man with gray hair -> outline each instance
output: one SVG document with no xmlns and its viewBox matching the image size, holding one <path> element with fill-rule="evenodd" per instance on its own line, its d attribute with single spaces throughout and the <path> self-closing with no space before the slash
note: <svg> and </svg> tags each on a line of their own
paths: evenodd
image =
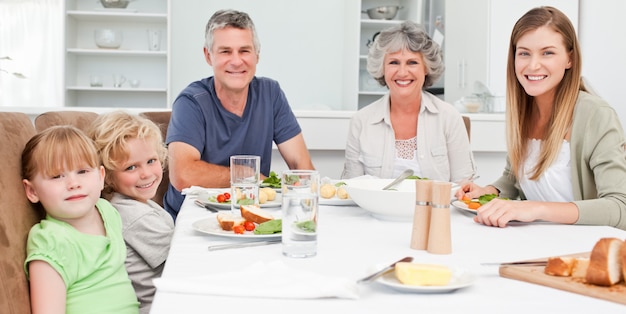
<svg viewBox="0 0 626 314">
<path fill-rule="evenodd" d="M 191 83 L 179 95 L 174 102 L 166 140 L 168 147 L 170 184 L 164 199 L 164 207 L 175 219 L 184 199 L 180 191 L 191 186 L 200 186 L 210 188 L 224 188 L 230 186 L 229 159 L 231 155 L 261 155 L 261 177 L 269 176 L 272 152 L 272 142 L 276 143 L 278 150 L 290 169 L 314 169 L 298 123 L 278 82 L 268 78 L 255 76 L 260 50 L 260 44 L 253 22 L 246 13 L 233 10 L 220 10 L 213 14 L 206 25 L 204 54 L 205 60 L 214 69 L 214 75 Z"/>
</svg>

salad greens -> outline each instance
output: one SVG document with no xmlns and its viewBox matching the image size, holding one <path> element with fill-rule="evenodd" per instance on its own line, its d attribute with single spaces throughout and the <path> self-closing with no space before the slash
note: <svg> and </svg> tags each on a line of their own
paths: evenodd
<svg viewBox="0 0 626 314">
<path fill-rule="evenodd" d="M 315 232 L 316 230 L 316 225 L 315 221 L 311 220 L 307 220 L 307 221 L 298 222 L 295 226 L 301 230 L 309 232 Z"/>
<path fill-rule="evenodd" d="M 428 180 L 428 178 L 426 177 L 421 177 L 414 175 L 410 175 L 412 176 L 409 176 L 405 179 L 421 180 Z"/>
<path fill-rule="evenodd" d="M 270 171 L 270 176 L 263 180 L 262 183 L 263 186 L 267 186 L 273 188 L 281 188 L 281 180 L 278 176 L 274 171 Z"/>
<path fill-rule="evenodd" d="M 346 183 L 342 181 L 338 181 L 340 182 L 335 183 L 335 187 L 340 187 L 344 185 L 346 185 Z"/>
<path fill-rule="evenodd" d="M 260 224 L 253 230 L 254 234 L 270 234 L 281 233 L 282 231 L 282 219 L 274 219 Z"/>
<path fill-rule="evenodd" d="M 508 198 L 503 198 L 499 197 L 495 194 L 486 194 L 481 196 L 480 196 L 478 200 L 481 205 L 483 205 L 487 203 L 495 198 L 503 199 L 508 200 Z"/>
</svg>

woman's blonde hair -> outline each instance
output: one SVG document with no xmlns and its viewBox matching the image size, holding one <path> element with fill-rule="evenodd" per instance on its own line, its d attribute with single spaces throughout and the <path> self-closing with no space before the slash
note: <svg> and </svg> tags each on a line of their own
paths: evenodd
<svg viewBox="0 0 626 314">
<path fill-rule="evenodd" d="M 557 9 L 549 6 L 544 6 L 532 9 L 519 19 L 514 26 L 511 34 L 507 66 L 507 111 L 506 115 L 508 156 L 511 164 L 511 172 L 519 178 L 523 172 L 522 166 L 528 150 L 528 140 L 533 126 L 531 119 L 534 108 L 534 97 L 527 94 L 516 77 L 515 68 L 516 46 L 521 37 L 529 32 L 545 26 L 549 27 L 561 35 L 571 61 L 571 67 L 565 70 L 565 75 L 555 90 L 554 108 L 543 137 L 539 158 L 530 179 L 534 180 L 538 179 L 557 157 L 563 142 L 570 129 L 574 110 L 579 91 L 586 91 L 581 78 L 581 64 L 582 58 L 579 44 L 573 25 L 566 15 Z"/>
<path fill-rule="evenodd" d="M 134 139 L 140 139 L 153 144 L 155 150 L 163 169 L 165 167 L 167 152 L 160 129 L 155 123 L 148 119 L 122 111 L 115 111 L 108 113 L 99 115 L 87 133 L 94 141 L 102 163 L 106 169 L 104 194 L 108 194 L 114 191 L 112 178 L 113 176 L 113 171 L 117 170 L 129 159 L 129 145 L 128 141 Z"/>
<path fill-rule="evenodd" d="M 92 140 L 88 137 L 80 130 L 75 127 L 67 125 L 60 125 L 51 127 L 33 136 L 26 144 L 21 157 L 21 174 L 23 179 L 32 180 L 34 176 L 40 173 L 46 176 L 54 176 L 59 174 L 66 170 L 76 169 L 87 166 L 91 168 L 97 168 L 100 164 L 96 149 Z"/>
</svg>

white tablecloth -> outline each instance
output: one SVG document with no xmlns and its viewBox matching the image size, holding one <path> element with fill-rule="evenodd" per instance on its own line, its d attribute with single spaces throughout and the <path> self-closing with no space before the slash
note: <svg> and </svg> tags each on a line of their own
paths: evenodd
<svg viewBox="0 0 626 314">
<path fill-rule="evenodd" d="M 624 312 L 626 307 L 619 304 L 538 285 L 500 277 L 497 267 L 480 266 L 481 262 L 515 261 L 590 251 L 597 240 L 603 237 L 626 238 L 626 232 L 615 228 L 599 226 L 576 226 L 541 223 L 512 225 L 505 228 L 488 227 L 474 223 L 470 214 L 451 208 L 452 255 L 437 255 L 409 248 L 412 222 L 393 222 L 377 220 L 357 206 L 321 206 L 319 216 L 318 253 L 316 257 L 304 259 L 287 258 L 281 255 L 281 244 L 216 251 L 208 251 L 208 245 L 231 243 L 241 240 L 199 233 L 191 228 L 193 222 L 211 215 L 209 211 L 194 205 L 190 195 L 185 201 L 178 217 L 169 255 L 162 278 L 182 278 L 243 269 L 258 261 L 273 262 L 278 260 L 295 269 L 310 270 L 330 276 L 339 276 L 358 279 L 370 273 L 373 267 L 390 263 L 405 256 L 414 256 L 414 262 L 437 263 L 460 266 L 476 275 L 477 279 L 472 286 L 445 294 L 419 294 L 398 292 L 376 282 L 359 286 L 359 299 L 306 299 L 246 298 L 157 291 L 151 313 L 206 313 L 220 311 L 231 313 L 347 313 L 382 313 L 406 311 L 413 313 L 561 313 L 611 313 Z"/>
</svg>

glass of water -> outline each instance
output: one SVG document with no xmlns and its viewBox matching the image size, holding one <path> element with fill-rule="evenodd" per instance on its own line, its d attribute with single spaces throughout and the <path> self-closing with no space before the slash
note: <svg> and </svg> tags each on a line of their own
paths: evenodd
<svg viewBox="0 0 626 314">
<path fill-rule="evenodd" d="M 260 172 L 260 157 L 251 155 L 235 155 L 230 157 L 230 171 L 231 193 L 231 212 L 236 215 L 240 215 L 240 205 L 259 205 L 259 194 Z"/>
<path fill-rule="evenodd" d="M 282 195 L 282 243 L 283 255 L 290 257 L 295 257 L 302 258 L 315 256 L 317 253 L 317 244 L 319 197 L 319 193 L 320 177 L 318 171 L 306 170 L 288 170 L 283 172 L 281 177 Z"/>
</svg>

